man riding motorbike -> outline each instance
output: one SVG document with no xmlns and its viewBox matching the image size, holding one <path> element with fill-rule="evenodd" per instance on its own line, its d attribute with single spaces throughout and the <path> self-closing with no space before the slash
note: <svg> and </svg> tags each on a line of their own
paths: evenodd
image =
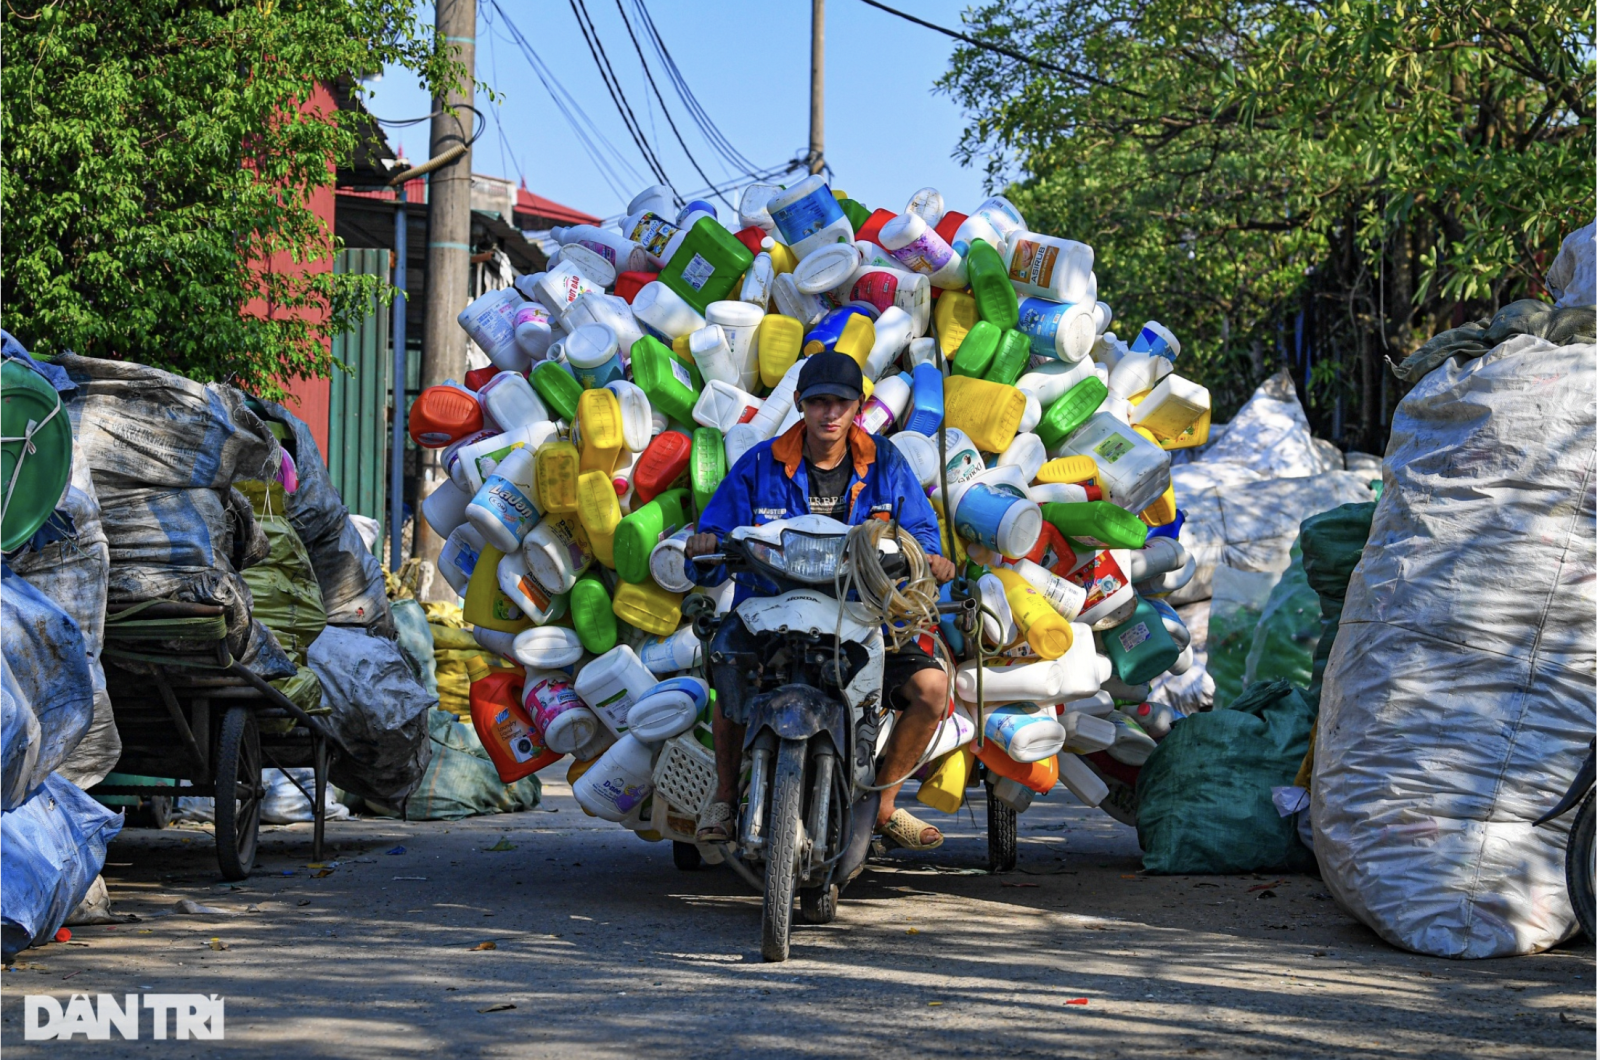
<svg viewBox="0 0 1600 1060">
<path fill-rule="evenodd" d="M 736 528 L 809 514 L 826 515 L 853 526 L 871 518 L 890 519 L 897 508 L 900 525 L 922 545 L 935 578 L 943 584 L 955 576 L 954 564 L 942 556 L 937 518 L 916 476 L 894 445 L 854 425 L 864 392 L 862 372 L 854 358 L 835 352 L 819 352 L 807 358 L 799 375 L 795 401 L 804 418 L 790 430 L 747 451 L 727 474 L 699 519 L 696 533 L 686 543 L 686 575 L 703 585 L 717 585 L 728 577 L 722 565 L 705 570 L 693 558 L 718 552 L 722 538 Z M 932 644 L 909 640 L 903 649 L 885 656 L 883 678 L 889 705 L 902 713 L 889 738 L 876 783 L 887 785 L 911 773 L 947 710 L 948 676 L 932 654 Z M 721 701 L 713 718 L 717 775 L 717 791 L 696 825 L 701 842 L 726 842 L 734 831 L 736 788 L 746 728 L 726 716 Z M 877 816 L 878 831 L 898 845 L 913 850 L 931 850 L 944 842 L 940 831 L 894 805 L 899 783 L 882 791 Z M 751 585 L 740 584 L 735 603 L 753 594 Z"/>
</svg>

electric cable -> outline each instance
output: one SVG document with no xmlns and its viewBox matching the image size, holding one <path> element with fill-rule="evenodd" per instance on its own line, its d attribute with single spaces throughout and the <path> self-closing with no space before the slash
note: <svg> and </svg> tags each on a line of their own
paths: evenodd
<svg viewBox="0 0 1600 1060">
<path fill-rule="evenodd" d="M 582 0 L 569 0 L 569 4 L 597 68 L 617 110 L 635 143 L 658 182 L 671 188 L 672 184 L 660 162 L 648 144 L 617 79 L 608 58 L 602 58 L 605 54 L 597 30 L 589 19 L 587 9 Z"/>
<path fill-rule="evenodd" d="M 754 175 L 756 166 L 736 150 L 705 111 L 688 85 L 659 32 L 643 0 L 633 0 L 635 7 L 648 31 L 648 35 L 667 73 L 670 82 L 709 144 L 738 171 Z"/>
</svg>

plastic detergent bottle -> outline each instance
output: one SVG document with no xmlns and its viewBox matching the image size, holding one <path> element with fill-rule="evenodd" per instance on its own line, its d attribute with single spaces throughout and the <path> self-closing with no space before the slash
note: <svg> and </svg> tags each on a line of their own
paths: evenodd
<svg viewBox="0 0 1600 1060">
<path fill-rule="evenodd" d="M 1181 345 L 1173 333 L 1158 322 L 1147 320 L 1129 348 L 1134 352 L 1144 352 L 1174 362 L 1181 352 Z"/>
<path fill-rule="evenodd" d="M 1158 383 L 1130 415 L 1130 425 L 1147 428 L 1161 441 L 1177 440 L 1211 412 L 1211 399 L 1208 389 L 1176 375 L 1168 375 Z"/>
<path fill-rule="evenodd" d="M 772 289 L 777 273 L 770 254 L 764 250 L 757 253 L 751 266 L 746 272 L 739 290 L 738 300 L 753 305 L 764 313 L 771 299 Z"/>
<path fill-rule="evenodd" d="M 879 232 L 878 242 L 904 266 L 912 271 L 928 275 L 933 286 L 945 289 L 958 289 L 966 286 L 968 281 L 964 259 L 922 217 L 907 212 L 886 223 Z"/>
<path fill-rule="evenodd" d="M 487 652 L 500 656 L 509 663 L 515 658 L 512 651 L 516 635 L 487 629 L 475 625 L 471 630 L 471 638 Z"/>
<path fill-rule="evenodd" d="M 606 384 L 605 388 L 617 398 L 621 419 L 623 449 L 633 453 L 641 452 L 648 444 L 653 434 L 653 416 L 649 401 L 642 389 L 630 382 L 619 379 Z"/>
<path fill-rule="evenodd" d="M 570 304 L 585 294 L 602 292 L 602 288 L 586 277 L 568 262 L 551 266 L 547 272 L 533 274 L 517 278 L 516 287 L 526 298 L 539 302 L 557 319 L 561 318 Z"/>
<path fill-rule="evenodd" d="M 1014 329 L 1008 329 L 1002 333 L 999 346 L 984 376 L 987 380 L 1011 386 L 1027 367 L 1032 356 L 1028 336 Z"/>
<path fill-rule="evenodd" d="M 881 379 L 908 344 L 913 336 L 913 321 L 911 315 L 896 305 L 882 311 L 873 326 L 874 339 L 863 369 L 868 379 Z"/>
<path fill-rule="evenodd" d="M 725 332 L 719 325 L 711 324 L 690 334 L 689 350 L 705 381 L 720 381 L 738 388 L 742 377 L 739 367 L 735 364 L 732 351 Z"/>
<path fill-rule="evenodd" d="M 911 317 L 913 335 L 920 336 L 927 331 L 931 313 L 931 285 L 928 276 L 904 270 L 897 261 L 890 265 L 865 262 L 854 271 L 848 281 L 833 290 L 832 297 L 842 303 L 873 305 L 880 313 L 896 305 Z M 882 256 L 894 260 L 874 244 L 868 244 Z M 857 243 L 858 254 L 862 246 Z"/>
<path fill-rule="evenodd" d="M 1033 354 L 1054 357 L 1065 363 L 1077 363 L 1087 358 L 1095 340 L 1095 302 L 1062 303 L 1040 298 L 1031 297 L 1020 300 L 1017 329 L 1028 336 Z"/>
<path fill-rule="evenodd" d="M 991 573 L 1001 580 L 1014 618 L 1034 652 L 1044 659 L 1055 659 L 1065 654 L 1074 642 L 1071 622 L 1062 616 L 1050 603 L 1045 596 L 1037 591 L 1016 571 L 1000 567 L 990 569 Z"/>
<path fill-rule="evenodd" d="M 561 322 L 562 327 L 569 333 L 589 324 L 602 324 L 610 328 L 616 338 L 619 350 L 625 360 L 628 352 L 643 333 L 627 302 L 618 296 L 592 293 L 580 297 L 569 306 Z"/>
<path fill-rule="evenodd" d="M 651 767 L 652 752 L 645 743 L 624 734 L 572 784 L 573 795 L 583 809 L 597 817 L 618 823 L 635 811 L 653 790 Z"/>
<path fill-rule="evenodd" d="M 1016 388 L 974 378 L 951 376 L 944 380 L 945 424 L 963 431 L 982 452 L 1002 453 L 1013 441 L 1026 406 L 1026 398 Z"/>
<path fill-rule="evenodd" d="M 513 658 L 526 667 L 544 669 L 560 669 L 577 663 L 582 657 L 584 649 L 575 629 L 563 626 L 542 626 L 524 630 L 516 635 L 513 644 Z"/>
<path fill-rule="evenodd" d="M 1109 392 L 1114 396 L 1125 401 L 1135 395 L 1152 388 L 1172 370 L 1171 362 L 1160 356 L 1145 352 L 1131 351 L 1109 370 L 1107 383 Z"/>
<path fill-rule="evenodd" d="M 986 641 L 995 648 L 1007 646 L 1018 638 L 1018 629 L 1011 612 L 1004 584 L 991 572 L 986 571 L 977 580 L 977 590 L 981 605 L 988 613 L 982 615 L 982 634 Z"/>
<path fill-rule="evenodd" d="M 1139 599 L 1130 618 L 1104 632 L 1103 638 L 1106 654 L 1111 660 L 1118 679 L 1130 685 L 1148 682 L 1166 670 L 1176 661 L 1180 651 L 1167 632 L 1157 612 L 1146 601 Z"/>
<path fill-rule="evenodd" d="M 944 419 L 944 379 L 937 367 L 930 363 L 918 363 L 911 373 L 911 392 L 910 407 L 903 429 L 932 437 Z"/>
<path fill-rule="evenodd" d="M 645 632 L 658 635 L 666 635 L 675 632 L 682 620 L 681 604 L 684 593 L 669 592 L 652 581 L 640 583 L 619 583 L 611 604 L 616 617 Z"/>
<path fill-rule="evenodd" d="M 721 434 L 725 433 L 737 424 L 749 422 L 757 416 L 762 404 L 760 399 L 734 385 L 718 380 L 709 380 L 697 401 L 692 414 L 693 421 L 703 427 L 713 428 Z"/>
<path fill-rule="evenodd" d="M 649 262 L 641 247 L 617 230 L 589 225 L 575 225 L 567 227 L 553 227 L 550 232 L 550 237 L 565 246 L 573 244 L 581 245 L 594 252 L 614 267 L 618 273 L 645 269 Z"/>
<path fill-rule="evenodd" d="M 571 592 L 570 603 L 573 625 L 585 649 L 593 654 L 603 654 L 617 645 L 618 627 L 611 609 L 611 598 L 604 585 L 598 578 L 591 574 L 578 579 Z"/>
<path fill-rule="evenodd" d="M 1089 455 L 1095 460 L 1098 470 L 1097 478 L 1108 500 L 1132 512 L 1141 511 L 1163 493 L 1170 481 L 1169 471 L 1171 458 L 1167 452 L 1108 413 L 1101 412 L 1090 418 L 1083 428 L 1063 442 L 1057 455 Z"/>
<path fill-rule="evenodd" d="M 651 576 L 650 563 L 651 552 L 661 540 L 689 522 L 690 495 L 688 490 L 668 490 L 621 519 L 614 533 L 614 557 L 618 574 L 624 581 L 637 583 L 649 580 Z"/>
<path fill-rule="evenodd" d="M 539 396 L 558 417 L 570 423 L 576 417 L 577 403 L 584 389 L 565 366 L 554 361 L 546 360 L 536 366 L 530 375 L 530 381 Z"/>
<path fill-rule="evenodd" d="M 487 292 L 476 299 L 457 315 L 458 323 L 496 366 L 505 370 L 525 371 L 530 363 L 528 356 L 518 348 L 515 337 L 515 317 L 525 298 L 514 288 L 504 288 Z"/>
<path fill-rule="evenodd" d="M 482 486 L 486 478 L 493 474 L 499 462 L 519 447 L 533 450 L 557 434 L 556 424 L 547 421 L 527 425 L 464 446 L 454 454 L 454 462 L 450 469 L 451 478 L 465 490 L 475 495 Z"/>
<path fill-rule="evenodd" d="M 615 379 L 623 378 L 623 370 L 616 336 L 609 326 L 602 324 L 587 324 L 578 328 L 565 340 L 564 345 L 568 366 L 581 387 L 586 390 L 599 388 Z"/>
<path fill-rule="evenodd" d="M 945 428 L 945 478 L 952 491 L 951 500 L 956 500 L 955 487 L 974 478 L 985 470 L 985 465 L 976 445 L 964 431 L 955 427 Z M 939 492 L 935 490 L 934 499 L 939 501 Z M 935 444 L 937 453 L 937 438 Z"/>
<path fill-rule="evenodd" d="M 669 343 L 705 326 L 705 319 L 699 310 L 666 284 L 657 281 L 647 285 L 637 293 L 631 305 L 631 310 L 638 322 L 656 336 Z"/>
<path fill-rule="evenodd" d="M 754 259 L 753 254 L 731 233 L 712 218 L 702 216 L 689 228 L 662 269 L 659 282 L 672 289 L 692 307 L 703 315 L 711 303 L 727 298 Z"/>
<path fill-rule="evenodd" d="M 614 290 L 615 295 L 631 305 L 638 293 L 647 285 L 659 279 L 659 273 L 655 271 L 627 271 L 619 273 Z"/>
<path fill-rule="evenodd" d="M 615 281 L 617 273 L 615 268 L 605 258 L 586 247 L 575 244 L 561 247 L 548 263 L 552 266 L 561 265 L 569 265 L 586 279 L 602 288 L 611 286 Z"/>
<path fill-rule="evenodd" d="M 820 247 L 837 242 L 851 242 L 854 238 L 854 228 L 828 186 L 820 176 L 811 175 L 769 199 L 765 204 L 778 233 L 797 258 L 802 259 Z"/>
<path fill-rule="evenodd" d="M 690 481 L 696 511 L 704 511 L 716 489 L 727 473 L 726 457 L 720 433 L 713 428 L 700 427 L 694 432 L 690 464 Z"/>
<path fill-rule="evenodd" d="M 647 503 L 665 490 L 686 483 L 692 444 L 689 436 L 676 429 L 669 429 L 654 437 L 641 455 L 634 469 L 633 484 L 638 502 Z"/>
<path fill-rule="evenodd" d="M 966 338 L 968 331 L 980 319 L 976 303 L 971 295 L 958 291 L 945 291 L 938 300 L 933 312 L 933 322 L 939 346 L 946 358 L 953 358 Z"/>
<path fill-rule="evenodd" d="M 737 377 L 729 381 L 748 391 L 755 391 L 761 386 L 759 359 L 759 328 L 765 318 L 764 308 L 741 301 L 715 301 L 706 308 L 705 317 L 709 325 L 714 324 L 722 328 L 730 347 L 730 357 L 737 371 Z"/>
<path fill-rule="evenodd" d="M 889 376 L 879 382 L 871 398 L 864 403 L 854 422 L 869 434 L 884 434 L 892 432 L 896 423 L 910 401 L 912 393 L 912 387 L 903 376 Z"/>
<path fill-rule="evenodd" d="M 581 472 L 579 450 L 569 442 L 556 440 L 544 443 L 534 453 L 535 478 L 542 510 L 547 513 L 576 513 L 578 504 L 577 489 L 578 476 Z"/>
<path fill-rule="evenodd" d="M 583 471 L 600 470 L 609 473 L 615 465 L 624 443 L 623 422 L 620 403 L 614 393 L 603 388 L 586 390 L 580 398 L 575 426 L 579 435 L 580 465 Z"/>
<path fill-rule="evenodd" d="M 1084 754 L 1105 750 L 1114 745 L 1116 736 L 1116 725 L 1103 717 L 1079 712 L 1068 712 L 1059 717 L 1066 737 L 1063 750 L 1076 754 Z"/>
<path fill-rule="evenodd" d="M 449 479 L 444 479 L 422 500 L 422 517 L 428 528 L 441 537 L 449 537 L 459 525 L 467 521 L 467 503 L 473 499 L 466 491 Z"/>
<path fill-rule="evenodd" d="M 847 242 L 831 244 L 817 249 L 803 258 L 793 271 L 796 287 L 804 293 L 821 294 L 831 291 L 847 281 L 859 266 L 860 258 L 853 245 Z"/>
<path fill-rule="evenodd" d="M 456 386 L 440 385 L 424 389 L 412 405 L 407 422 L 409 435 L 416 444 L 424 448 L 441 448 L 484 428 L 481 406 L 473 395 Z"/>
<path fill-rule="evenodd" d="M 1035 480 L 1041 483 L 1079 483 L 1091 481 L 1098 472 L 1097 466 L 1091 458 L 1084 456 L 1070 456 L 1050 460 L 1041 466 Z"/>
<path fill-rule="evenodd" d="M 475 731 L 503 783 L 512 783 L 559 759 L 560 755 L 547 750 L 522 705 L 523 674 L 513 672 L 492 672 L 477 657 L 468 662 L 471 714 Z"/>
<path fill-rule="evenodd" d="M 1153 529 L 1169 524 L 1177 518 L 1178 512 L 1174 487 L 1169 483 L 1167 489 L 1154 501 L 1139 513 L 1140 519 Z"/>
<path fill-rule="evenodd" d="M 1028 559 L 1018 559 L 1012 569 L 1040 594 L 1061 617 L 1069 622 L 1075 620 L 1081 612 L 1087 593 L 1082 587 Z"/>
<path fill-rule="evenodd" d="M 917 799 L 935 810 L 946 813 L 955 813 L 960 807 L 964 799 L 967 780 L 976 759 L 969 747 L 962 747 L 930 763 L 931 770 L 918 789 Z"/>
<path fill-rule="evenodd" d="M 505 554 L 499 561 L 497 568 L 497 579 L 500 589 L 516 606 L 520 611 L 536 624 L 545 624 L 567 613 L 569 601 L 565 594 L 549 594 L 528 571 L 524 554 L 519 550 Z"/>
<path fill-rule="evenodd" d="M 1046 361 L 1038 364 L 1020 377 L 1015 385 L 1034 394 L 1046 409 L 1086 378 L 1098 378 L 1099 372 L 1095 362 L 1085 359 L 1072 364 L 1058 361 Z"/>
<path fill-rule="evenodd" d="M 951 492 L 951 502 L 955 509 L 955 530 L 965 539 L 1012 558 L 1027 554 L 1037 539 L 1043 522 L 1036 503 L 1027 497 L 1026 485 L 1016 467 L 997 467 L 981 473 Z"/>
<path fill-rule="evenodd" d="M 605 566 L 614 568 L 614 534 L 622 518 L 620 503 L 612 485 L 609 471 L 586 471 L 579 475 L 578 490 L 578 516 L 596 560 Z"/>
<path fill-rule="evenodd" d="M 517 347 L 526 356 L 530 363 L 544 358 L 553 340 L 552 318 L 544 306 L 536 302 L 523 301 L 514 315 L 514 336 Z"/>
<path fill-rule="evenodd" d="M 520 548 L 523 538 L 539 520 L 542 514 L 537 506 L 534 478 L 534 458 L 530 451 L 524 447 L 515 449 L 496 465 L 495 473 L 489 475 L 466 509 L 466 518 L 478 528 L 485 541 L 503 552 L 511 552 Z"/>
<path fill-rule="evenodd" d="M 1129 553 L 1128 574 L 1133 581 L 1138 582 L 1181 568 L 1188 559 L 1188 552 L 1180 542 L 1171 538 L 1156 538 L 1145 542 L 1142 546 Z"/>
<path fill-rule="evenodd" d="M 536 731 L 542 733 L 545 746 L 557 754 L 570 754 L 592 741 L 601 726 L 599 720 L 575 692 L 568 677 L 562 671 L 528 667 L 525 672 L 523 706 Z"/>
<path fill-rule="evenodd" d="M 645 642 L 638 652 L 641 662 L 655 674 L 660 675 L 688 669 L 699 664 L 701 656 L 701 646 L 691 624 L 669 635 L 653 637 Z"/>
<path fill-rule="evenodd" d="M 1041 506 L 1044 518 L 1059 530 L 1068 541 L 1099 548 L 1140 549 L 1144 547 L 1149 529 L 1137 516 L 1107 501 L 1090 501 L 1076 504 L 1047 503 Z"/>
<path fill-rule="evenodd" d="M 804 339 L 804 325 L 792 317 L 776 314 L 768 314 L 761 319 L 755 343 L 762 384 L 769 387 L 775 386 L 798 360 Z"/>
<path fill-rule="evenodd" d="M 1019 321 L 1019 309 L 1017 293 L 1007 275 L 1006 268 L 996 246 L 982 239 L 974 239 L 967 251 L 967 267 L 972 293 L 980 317 L 1004 329 L 1016 328 Z"/>
<path fill-rule="evenodd" d="M 1011 234 L 1025 229 L 1026 225 L 1017 208 L 1002 196 L 994 196 L 987 199 L 962 221 L 953 234 L 951 243 L 960 242 L 970 246 L 975 239 L 981 238 L 995 248 L 1005 245 Z"/>
<path fill-rule="evenodd" d="M 1016 466 L 1025 483 L 1032 483 L 1045 461 L 1045 451 L 1043 442 L 1036 435 L 1019 433 L 1010 445 L 998 455 L 997 466 Z"/>
<path fill-rule="evenodd" d="M 658 743 L 691 729 L 708 702 L 709 687 L 704 680 L 691 676 L 663 679 L 629 708 L 627 723 L 629 733 L 635 738 L 650 744 Z"/>
<path fill-rule="evenodd" d="M 1143 702 L 1135 704 L 1130 704 L 1119 707 L 1118 712 L 1134 721 L 1145 734 L 1158 741 L 1169 734 L 1175 721 L 1183 717 L 1170 707 L 1160 704 Z"/>
<path fill-rule="evenodd" d="M 468 523 L 458 527 L 450 533 L 440 553 L 438 570 L 458 596 L 465 595 L 473 573 L 480 560 L 485 543 L 481 534 L 474 525 Z"/>
<path fill-rule="evenodd" d="M 783 191 L 782 186 L 770 184 L 754 183 L 745 187 L 740 199 L 738 212 L 740 223 L 745 226 L 759 227 L 769 235 L 776 228 L 768 209 L 768 202 Z"/>
<path fill-rule="evenodd" d="M 1108 391 L 1097 375 L 1092 375 L 1077 383 L 1072 389 L 1049 405 L 1035 431 L 1048 448 L 1054 448 L 1060 445 L 1092 417 L 1105 400 Z"/>
<path fill-rule="evenodd" d="M 998 352 L 1003 334 L 1000 328 L 986 320 L 979 320 L 970 328 L 951 362 L 950 368 L 952 376 L 983 378 Z"/>
<path fill-rule="evenodd" d="M 656 686 L 659 679 L 642 664 L 632 648 L 624 644 L 615 646 L 589 662 L 579 671 L 574 687 L 578 694 L 612 732 L 620 735 L 628 730 L 628 709 Z"/>
<path fill-rule="evenodd" d="M 640 245 L 651 264 L 663 269 L 686 237 L 684 231 L 670 219 L 671 213 L 663 215 L 648 208 L 630 212 L 621 222 L 621 231 L 626 237 Z"/>
<path fill-rule="evenodd" d="M 1060 777 L 1056 758 L 1053 757 L 1027 764 L 1019 762 L 1007 755 L 997 742 L 986 737 L 982 748 L 977 747 L 976 742 L 972 745 L 977 758 L 992 772 L 999 776 L 1009 778 L 1039 794 L 1047 794 Z"/>
<path fill-rule="evenodd" d="M 1057 758 L 1061 783 L 1068 788 L 1079 801 L 1090 807 L 1099 806 L 1109 794 L 1109 788 L 1094 770 L 1078 755 L 1064 751 Z"/>
<path fill-rule="evenodd" d="M 664 344 L 647 335 L 634 346 L 631 362 L 635 383 L 644 390 L 653 407 L 680 424 L 693 423 L 693 409 L 702 385 L 697 370 L 683 363 Z"/>
<path fill-rule="evenodd" d="M 794 397 L 802 364 L 796 361 L 782 376 L 762 402 L 756 414 L 747 423 L 755 432 L 755 441 L 771 438 L 794 405 Z M 730 454 L 729 467 L 736 461 Z M 732 431 L 727 439 L 732 446 Z"/>
<path fill-rule="evenodd" d="M 780 272 L 775 278 L 772 287 L 772 305 L 779 313 L 793 318 L 808 328 L 819 322 L 829 309 L 829 302 L 820 296 L 801 292 L 798 288 L 792 274 Z"/>
<path fill-rule="evenodd" d="M 525 538 L 523 549 L 529 571 L 547 592 L 558 594 L 571 590 L 579 575 L 588 569 L 594 559 L 590 544 L 577 516 L 547 514 Z"/>
<path fill-rule="evenodd" d="M 529 383 L 527 377 L 518 372 L 499 372 L 478 391 L 478 399 L 488 417 L 503 431 L 510 430 L 550 419 L 548 411 Z"/>
<path fill-rule="evenodd" d="M 1069 578 L 1085 589 L 1086 598 L 1079 622 L 1092 625 L 1117 613 L 1134 599 L 1134 591 L 1126 572 L 1127 551 L 1118 549 L 1096 551 L 1093 560 L 1072 573 Z"/>
<path fill-rule="evenodd" d="M 463 610 L 464 620 L 469 624 L 500 632 L 518 633 L 532 624 L 515 602 L 500 589 L 498 578 L 498 565 L 503 553 L 492 545 L 484 544 L 468 584 Z"/>
<path fill-rule="evenodd" d="M 1082 242 L 1026 231 L 1011 233 L 1007 243 L 1007 271 L 1016 289 L 1024 294 L 1061 303 L 1077 303 L 1094 298 L 1092 287 L 1093 249 Z"/>
<path fill-rule="evenodd" d="M 1061 674 L 1056 661 L 1012 660 L 983 668 L 983 696 L 985 702 L 998 703 L 1019 701 L 1040 702 L 1054 700 L 1062 694 Z M 967 703 L 977 703 L 977 662 L 970 659 L 958 668 L 954 688 L 958 698 Z"/>
</svg>

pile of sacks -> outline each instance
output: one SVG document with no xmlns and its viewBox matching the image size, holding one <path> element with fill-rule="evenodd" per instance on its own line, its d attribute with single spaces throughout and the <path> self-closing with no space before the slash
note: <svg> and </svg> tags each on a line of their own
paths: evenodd
<svg viewBox="0 0 1600 1060">
<path fill-rule="evenodd" d="M 728 224 L 704 201 L 677 208 L 663 186 L 641 192 L 618 228 L 579 226 L 551 232 L 560 247 L 547 269 L 473 301 L 459 320 L 493 365 L 421 393 L 409 416 L 411 438 L 441 453 L 449 478 L 423 504 L 424 518 L 446 540 L 439 571 L 464 598 L 465 619 L 480 646 L 523 669 L 473 674 L 472 719 L 507 782 L 571 754 L 575 795 L 586 810 L 654 836 L 686 837 L 706 786 L 708 689 L 686 672 L 699 662 L 699 645 L 681 615 L 686 592 L 708 592 L 725 611 L 733 585 L 697 590 L 684 575 L 683 544 L 727 469 L 752 447 L 798 423 L 793 397 L 802 357 L 827 349 L 855 357 L 869 382 L 859 425 L 897 447 L 943 516 L 946 489 L 957 556 L 990 612 L 981 634 L 990 653 L 979 712 L 976 661 L 962 665 L 953 684 L 961 706 L 929 748 L 923 801 L 954 811 L 966 783 L 977 716 L 986 730 L 982 759 L 1015 807 L 1062 782 L 1092 806 L 1108 800 L 1107 776 L 1128 779 L 1181 714 L 1150 701 L 1150 681 L 1191 666 L 1188 629 L 1163 599 L 1195 574 L 1169 472 L 1173 453 L 1208 441 L 1210 393 L 1173 372 L 1180 341 L 1152 320 L 1128 344 L 1111 331 L 1112 309 L 1098 298 L 1091 247 L 1031 231 L 1010 201 L 990 197 L 969 214 L 946 210 L 937 189 L 920 189 L 901 211 L 871 210 L 810 177 L 789 188 L 752 184 Z M 948 626 L 956 657 L 977 654 Z"/>
</svg>

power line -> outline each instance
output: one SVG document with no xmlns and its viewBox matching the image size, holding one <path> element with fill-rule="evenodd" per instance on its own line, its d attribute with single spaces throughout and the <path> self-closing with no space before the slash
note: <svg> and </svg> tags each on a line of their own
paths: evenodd
<svg viewBox="0 0 1600 1060">
<path fill-rule="evenodd" d="M 623 92 L 609 61 L 599 40 L 599 36 L 590 19 L 587 29 L 584 22 L 589 16 L 583 0 L 569 0 L 569 4 L 597 68 L 617 110 L 635 143 L 658 181 L 671 188 L 671 182 L 660 162 L 648 145 Z"/>
<path fill-rule="evenodd" d="M 695 170 L 708 185 L 714 185 L 714 181 L 707 175 L 689 150 L 675 123 L 654 79 L 625 10 L 621 0 L 616 0 L 616 5 L 640 62 L 649 86 L 663 109 L 663 114 L 677 141 Z M 717 195 L 731 211 L 735 208 L 718 190 Z"/>
</svg>

